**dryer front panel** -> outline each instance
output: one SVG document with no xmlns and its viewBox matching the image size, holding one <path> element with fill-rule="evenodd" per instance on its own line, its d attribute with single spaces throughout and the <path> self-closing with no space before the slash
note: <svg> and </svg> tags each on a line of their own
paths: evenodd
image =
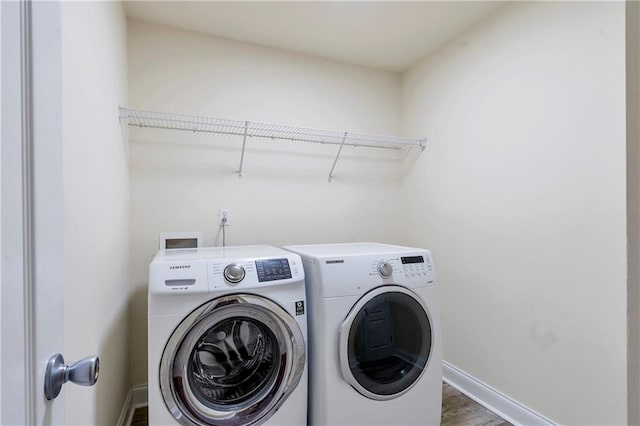
<svg viewBox="0 0 640 426">
<path fill-rule="evenodd" d="M 417 294 L 406 288 L 394 285 L 379 287 L 365 294 L 354 306 L 340 327 L 339 354 L 343 378 L 364 396 L 377 400 L 386 400 L 395 398 L 407 392 L 421 377 L 429 361 L 433 342 L 432 324 L 426 306 Z"/>
<path fill-rule="evenodd" d="M 162 356 L 159 373 L 161 393 L 169 411 L 183 425 L 258 425 L 266 421 L 282 404 L 298 384 L 303 373 L 305 362 L 305 350 L 303 334 L 294 318 L 279 305 L 263 297 L 245 294 L 223 296 L 201 306 L 185 318 L 170 337 Z"/>
</svg>

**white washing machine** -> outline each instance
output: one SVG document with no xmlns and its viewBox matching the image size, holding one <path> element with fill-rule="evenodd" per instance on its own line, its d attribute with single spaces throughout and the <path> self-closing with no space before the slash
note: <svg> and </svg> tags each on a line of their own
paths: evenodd
<svg viewBox="0 0 640 426">
<path fill-rule="evenodd" d="M 306 351 L 307 325 L 303 266 L 299 255 L 269 246 L 160 250 L 150 264 L 149 277 L 148 323 L 149 374 L 149 425 L 216 425 L 220 426 L 261 425 L 305 425 L 307 414 L 307 384 Z"/>
<path fill-rule="evenodd" d="M 309 308 L 309 425 L 439 425 L 441 417 L 442 383 L 442 367 L 439 289 L 436 284 L 432 258 L 428 250 L 371 243 L 288 246 L 284 248 L 302 256 L 306 277 L 307 297 Z"/>
</svg>

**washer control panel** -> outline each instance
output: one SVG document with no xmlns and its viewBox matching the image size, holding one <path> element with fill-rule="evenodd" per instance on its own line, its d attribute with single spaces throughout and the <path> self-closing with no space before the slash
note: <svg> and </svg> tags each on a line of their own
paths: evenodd
<svg viewBox="0 0 640 426">
<path fill-rule="evenodd" d="M 290 256 L 253 259 L 233 259 L 208 261 L 209 290 L 230 288 L 243 289 L 255 288 L 296 282 L 304 279 L 304 273 L 298 256 L 293 254 Z"/>
<path fill-rule="evenodd" d="M 196 294 L 217 291 L 237 291 L 292 284 L 304 283 L 304 269 L 299 255 L 267 246 L 248 246 L 226 248 L 212 248 L 161 250 L 157 253 L 149 267 L 149 294 Z M 242 257 L 243 252 L 258 254 L 258 256 Z M 258 257 L 263 250 L 266 255 Z M 231 256 L 237 253 L 242 256 Z"/>
</svg>

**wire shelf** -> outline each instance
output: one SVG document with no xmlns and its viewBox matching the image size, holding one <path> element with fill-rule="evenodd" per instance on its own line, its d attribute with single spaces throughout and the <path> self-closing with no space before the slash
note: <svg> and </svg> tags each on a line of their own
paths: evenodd
<svg viewBox="0 0 640 426">
<path fill-rule="evenodd" d="M 281 125 L 198 116 L 148 111 L 119 107 L 120 119 L 126 122 L 129 126 L 201 133 L 238 136 L 243 138 L 242 152 L 238 174 L 241 176 L 247 138 L 258 138 L 317 143 L 335 145 L 340 145 L 329 175 L 329 182 L 333 177 L 333 172 L 344 146 L 360 147 L 399 150 L 415 147 L 425 150 L 426 139 L 409 138 L 353 132 L 328 130 Z"/>
</svg>

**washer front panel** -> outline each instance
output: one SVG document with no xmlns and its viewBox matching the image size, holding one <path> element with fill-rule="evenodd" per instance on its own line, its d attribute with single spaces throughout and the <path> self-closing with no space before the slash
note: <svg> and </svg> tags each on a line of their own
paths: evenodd
<svg viewBox="0 0 640 426">
<path fill-rule="evenodd" d="M 282 404 L 298 384 L 303 373 L 305 361 L 305 350 L 303 334 L 294 318 L 281 307 L 268 299 L 256 295 L 241 294 L 221 297 L 201 306 L 186 317 L 172 334 L 164 350 L 160 365 L 160 387 L 163 398 L 170 412 L 183 425 L 258 425 L 264 423 Z"/>
<path fill-rule="evenodd" d="M 425 304 L 415 293 L 401 286 L 391 285 L 376 288 L 363 296 L 354 306 L 340 328 L 339 345 L 339 354 L 343 378 L 364 396 L 377 400 L 386 400 L 395 398 L 405 393 L 418 381 L 427 365 L 431 353 L 432 343 L 432 325 Z"/>
</svg>

